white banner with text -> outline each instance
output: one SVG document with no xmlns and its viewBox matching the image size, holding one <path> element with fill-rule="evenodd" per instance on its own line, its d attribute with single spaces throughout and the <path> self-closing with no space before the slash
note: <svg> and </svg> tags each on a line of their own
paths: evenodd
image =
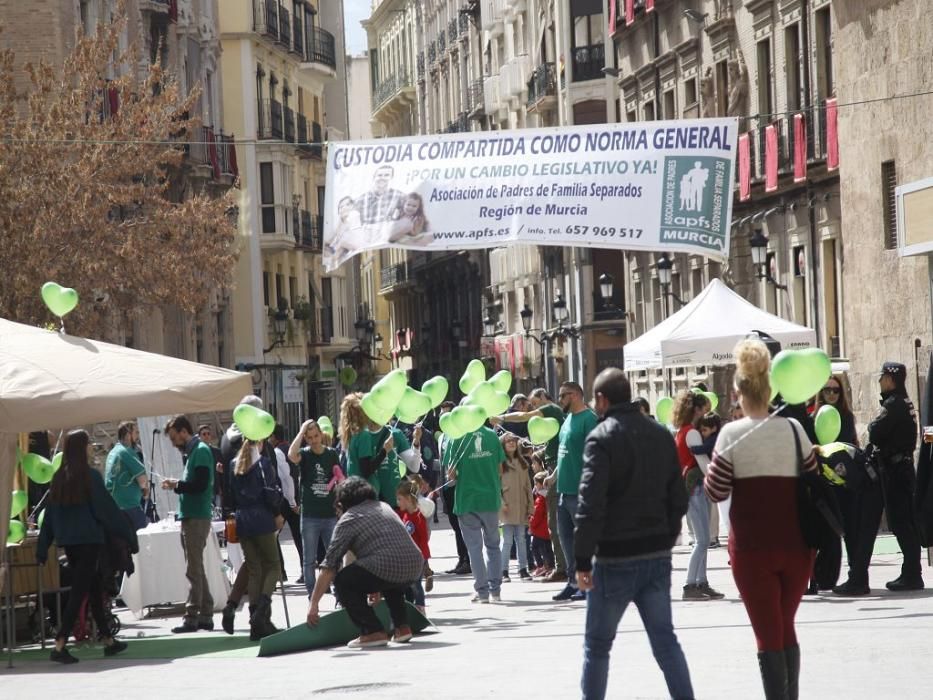
<svg viewBox="0 0 933 700">
<path fill-rule="evenodd" d="M 323 237 L 325 269 L 331 270 L 360 251 L 396 247 L 430 251 L 501 246 L 509 244 L 562 245 L 694 253 L 723 259 L 728 257 L 738 119 L 723 118 L 462 133 L 329 144 Z"/>
</svg>

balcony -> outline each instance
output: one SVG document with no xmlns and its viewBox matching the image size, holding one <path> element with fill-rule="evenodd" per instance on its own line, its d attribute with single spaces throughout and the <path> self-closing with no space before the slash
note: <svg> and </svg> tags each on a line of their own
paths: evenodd
<svg viewBox="0 0 933 700">
<path fill-rule="evenodd" d="M 484 95 L 485 113 L 488 115 L 494 115 L 498 113 L 500 108 L 505 109 L 506 105 L 504 105 L 500 97 L 500 75 L 487 77 L 484 81 Z"/>
<path fill-rule="evenodd" d="M 605 66 L 605 50 L 603 44 L 596 44 L 588 46 L 576 47 L 573 54 L 572 82 L 579 82 L 603 78 L 602 68 Z"/>
<path fill-rule="evenodd" d="M 306 116 L 299 113 L 297 116 L 297 142 L 300 153 L 307 154 L 310 152 L 309 137 L 308 121 Z"/>
<path fill-rule="evenodd" d="M 335 38 L 331 33 L 318 27 L 312 27 L 307 33 L 302 53 L 303 57 L 302 68 L 320 71 L 324 67 L 323 72 L 331 76 L 336 68 L 336 59 Z"/>
<path fill-rule="evenodd" d="M 295 210 L 294 218 L 295 240 L 299 248 L 308 252 L 316 254 L 321 254 L 323 249 L 322 238 L 323 227 L 322 229 L 323 217 L 312 215 L 312 213 L 306 210 Z"/>
<path fill-rule="evenodd" d="M 469 116 L 467 112 L 461 112 L 456 120 L 449 123 L 443 133 L 461 133 L 470 131 Z"/>
<path fill-rule="evenodd" d="M 432 41 L 428 46 L 427 54 L 428 56 L 428 63 L 432 65 L 437 61 L 437 51 L 436 42 Z"/>
<path fill-rule="evenodd" d="M 407 263 L 400 263 L 393 265 L 381 268 L 380 291 L 384 293 L 406 282 L 408 279 Z"/>
<path fill-rule="evenodd" d="M 223 176 L 224 175 L 235 179 L 239 176 L 234 137 L 220 132 L 217 138 L 217 146 L 219 153 L 220 169 Z"/>
<path fill-rule="evenodd" d="M 262 204 L 260 221 L 261 227 L 260 245 L 263 250 L 275 251 L 292 250 L 296 244 L 296 220 L 294 207 L 281 204 Z"/>
<path fill-rule="evenodd" d="M 438 46 L 438 50 L 439 58 L 442 57 L 446 50 L 446 33 L 443 31 L 441 31 L 438 36 L 437 42 Z"/>
<path fill-rule="evenodd" d="M 295 115 L 293 110 L 289 106 L 284 106 L 284 138 L 287 143 L 295 143 Z"/>
<path fill-rule="evenodd" d="M 528 95 L 527 104 L 529 111 L 544 111 L 556 105 L 556 95 L 557 87 L 556 82 L 555 67 L 553 63 L 546 63 L 538 66 L 533 72 L 531 78 L 527 84 Z"/>
<path fill-rule="evenodd" d="M 291 48 L 292 39 L 290 15 L 287 9 L 280 7 L 278 9 L 279 31 L 277 41 L 288 49 Z"/>
<path fill-rule="evenodd" d="M 470 86 L 471 98 L 471 110 L 470 115 L 475 118 L 482 117 L 485 113 L 484 83 L 484 79 L 478 79 L 473 81 Z"/>
<path fill-rule="evenodd" d="M 465 36 L 468 34 L 469 26 L 469 16 L 465 13 L 461 11 L 458 18 L 459 26 L 459 31 L 461 36 Z"/>
<path fill-rule="evenodd" d="M 316 122 L 312 122 L 312 141 L 310 149 L 310 155 L 312 159 L 318 160 L 322 159 L 323 144 L 324 138 L 322 126 Z"/>
<path fill-rule="evenodd" d="M 417 54 L 417 75 L 419 82 L 425 80 L 425 53 L 422 51 Z"/>
<path fill-rule="evenodd" d="M 257 134 L 257 138 L 261 140 L 282 140 L 284 135 L 283 126 L 283 115 L 282 104 L 275 100 L 265 99 L 260 101 Z"/>
<path fill-rule="evenodd" d="M 505 99 L 511 99 L 520 97 L 521 93 L 527 89 L 527 83 L 531 72 L 529 56 L 517 56 L 512 59 L 504 66 L 501 74 L 508 76 L 507 82 L 500 86 L 500 94 Z"/>
<path fill-rule="evenodd" d="M 334 335 L 333 310 L 333 306 L 329 306 L 320 308 L 320 334 L 318 338 L 320 344 L 331 344 Z"/>
<path fill-rule="evenodd" d="M 140 12 L 146 12 L 169 15 L 172 11 L 172 0 L 140 0 L 139 5 Z M 175 11 L 177 13 L 177 7 Z"/>
<path fill-rule="evenodd" d="M 279 40 L 279 8 L 278 3 L 273 0 L 266 2 L 254 0 L 254 30 L 258 33 L 263 35 L 275 41 Z"/>
<path fill-rule="evenodd" d="M 414 102 L 414 89 L 411 83 L 411 78 L 405 71 L 387 78 L 377 85 L 373 95 L 373 116 L 384 110 L 390 110 L 395 106 L 400 106 Z"/>
<path fill-rule="evenodd" d="M 458 25 L 456 19 L 452 19 L 448 24 L 448 40 L 452 50 L 455 46 L 459 35 L 459 30 Z"/>
</svg>

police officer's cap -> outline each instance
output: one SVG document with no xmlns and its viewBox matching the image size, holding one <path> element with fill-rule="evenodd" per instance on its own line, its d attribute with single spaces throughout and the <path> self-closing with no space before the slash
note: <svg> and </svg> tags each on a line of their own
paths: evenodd
<svg viewBox="0 0 933 700">
<path fill-rule="evenodd" d="M 889 374 L 896 382 L 901 383 L 906 382 L 907 371 L 906 366 L 901 363 L 888 361 L 883 364 L 879 375 Z"/>
</svg>

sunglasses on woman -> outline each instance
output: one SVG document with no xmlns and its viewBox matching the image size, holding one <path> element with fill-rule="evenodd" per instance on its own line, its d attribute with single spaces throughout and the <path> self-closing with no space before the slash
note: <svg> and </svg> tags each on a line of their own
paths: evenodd
<svg viewBox="0 0 933 700">
<path fill-rule="evenodd" d="M 823 388 L 823 393 L 836 395 L 840 394 L 840 388 L 836 387 L 828 386 Z"/>
</svg>

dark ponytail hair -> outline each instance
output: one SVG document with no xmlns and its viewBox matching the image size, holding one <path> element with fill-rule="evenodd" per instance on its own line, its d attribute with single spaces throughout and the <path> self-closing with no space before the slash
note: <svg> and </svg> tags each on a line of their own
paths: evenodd
<svg viewBox="0 0 933 700">
<path fill-rule="evenodd" d="M 88 433 L 83 430 L 70 431 L 64 441 L 62 465 L 53 478 L 51 483 L 49 496 L 50 502 L 62 505 L 78 505 L 88 502 L 90 498 L 91 480 L 91 467 L 88 460 L 87 451 L 90 441 Z"/>
</svg>

